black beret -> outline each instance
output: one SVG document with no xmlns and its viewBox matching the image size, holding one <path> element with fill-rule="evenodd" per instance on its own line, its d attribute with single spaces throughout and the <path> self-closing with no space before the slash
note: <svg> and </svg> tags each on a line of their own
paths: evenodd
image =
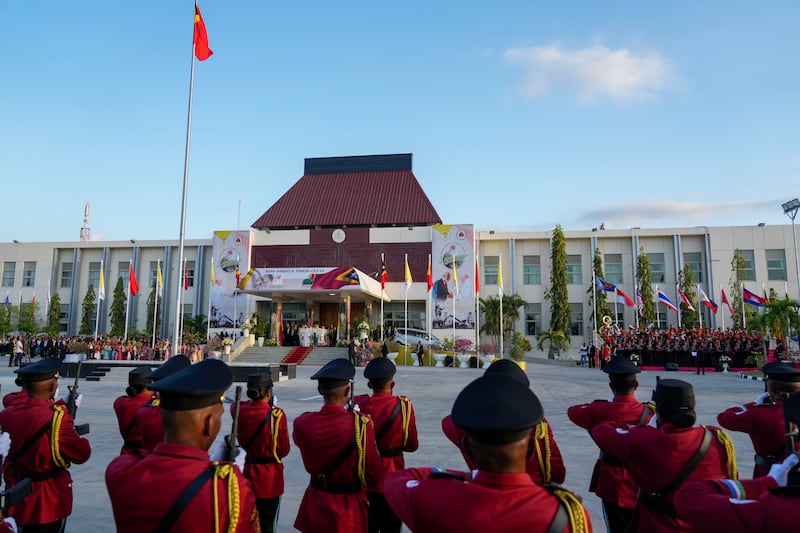
<svg viewBox="0 0 800 533">
<path fill-rule="evenodd" d="M 233 381 L 232 373 L 227 364 L 217 359 L 210 358 L 194 365 L 189 366 L 153 383 L 149 388 L 159 392 L 161 409 L 173 411 L 181 411 L 198 409 L 222 402 L 224 392 L 229 388 Z"/>
<path fill-rule="evenodd" d="M 395 364 L 390 360 L 386 358 L 380 357 L 371 360 L 366 366 L 364 370 L 364 377 L 369 380 L 381 380 L 393 377 L 396 372 Z"/>
<path fill-rule="evenodd" d="M 658 409 L 676 409 L 683 408 L 694 409 L 695 405 L 695 399 L 692 385 L 690 383 L 676 379 L 661 379 L 658 382 L 652 398 Z"/>
<path fill-rule="evenodd" d="M 14 371 L 22 378 L 23 382 L 29 383 L 43 381 L 60 377 L 59 373 L 62 363 L 59 357 L 47 357 L 36 362 L 25 365 Z"/>
<path fill-rule="evenodd" d="M 762 370 L 768 379 L 785 382 L 800 382 L 800 372 L 789 364 L 775 361 L 776 362 L 770 362 L 763 366 Z"/>
<path fill-rule="evenodd" d="M 530 384 L 530 381 L 527 375 L 516 362 L 509 359 L 496 359 L 489 366 L 484 373 L 484 376 L 495 375 L 501 375 L 519 380 L 521 382 L 528 388 Z"/>
<path fill-rule="evenodd" d="M 611 361 L 607 363 L 603 369 L 604 372 L 611 375 L 623 375 L 636 374 L 641 372 L 641 369 L 627 358 L 618 356 L 611 359 Z"/>
<path fill-rule="evenodd" d="M 129 372 L 128 377 L 128 381 L 130 386 L 145 386 L 148 382 L 147 375 L 151 373 L 152 369 L 148 366 L 142 366 L 133 369 Z"/>
<path fill-rule="evenodd" d="M 273 382 L 272 378 L 271 373 L 267 372 L 259 372 L 248 375 L 247 386 L 248 389 L 269 389 L 273 387 Z"/>
<path fill-rule="evenodd" d="M 154 371 L 146 375 L 146 378 L 155 381 L 166 378 L 174 373 L 189 367 L 191 364 L 188 358 L 182 355 L 175 355 L 164 363 Z"/>
<path fill-rule="evenodd" d="M 354 378 L 355 374 L 355 366 L 346 359 L 342 358 L 338 358 L 330 361 L 309 378 L 315 380 L 321 379 L 332 380 L 344 380 L 348 381 Z"/>
<path fill-rule="evenodd" d="M 505 375 L 484 375 L 467 385 L 457 396 L 452 409 L 452 418 L 455 425 L 465 430 L 471 437 L 480 442 L 499 445 L 511 443 L 524 438 L 543 417 L 543 408 L 535 394 L 521 380 Z"/>
</svg>

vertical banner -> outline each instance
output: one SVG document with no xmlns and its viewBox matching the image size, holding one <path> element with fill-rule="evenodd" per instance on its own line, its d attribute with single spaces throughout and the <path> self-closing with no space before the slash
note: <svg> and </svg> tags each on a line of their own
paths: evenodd
<svg viewBox="0 0 800 533">
<path fill-rule="evenodd" d="M 446 330 L 438 335 L 450 337 L 453 328 L 457 330 L 475 330 L 475 283 L 473 266 L 476 260 L 474 246 L 474 229 L 472 225 L 443 225 L 432 225 L 432 253 L 431 276 L 433 281 L 431 296 L 433 304 L 432 313 L 432 330 Z M 475 334 L 464 331 L 458 337 L 472 338 Z"/>
<path fill-rule="evenodd" d="M 247 299 L 245 294 L 237 294 L 235 290 L 237 285 L 236 276 L 237 271 L 243 275 L 249 271 L 250 231 L 214 231 L 212 243 L 212 260 L 215 277 L 210 296 L 211 301 L 210 322 L 210 328 L 234 328 L 234 321 L 239 326 L 247 317 Z"/>
</svg>

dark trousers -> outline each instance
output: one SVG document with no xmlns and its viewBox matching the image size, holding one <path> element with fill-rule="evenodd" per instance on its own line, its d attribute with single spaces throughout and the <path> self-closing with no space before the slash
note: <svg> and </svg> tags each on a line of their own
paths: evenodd
<svg viewBox="0 0 800 533">
<path fill-rule="evenodd" d="M 63 533 L 65 529 L 66 518 L 58 521 L 39 525 L 29 525 L 19 526 L 19 533 Z"/>
<path fill-rule="evenodd" d="M 262 533 L 272 533 L 275 531 L 277 522 L 280 503 L 280 497 L 275 498 L 265 499 L 256 499 L 256 508 L 259 514 L 259 520 Z"/>
<path fill-rule="evenodd" d="M 369 533 L 400 533 L 402 525 L 401 521 L 390 507 L 386 501 L 383 493 L 371 492 L 367 492 L 369 505 L 368 512 L 368 529 Z"/>
<path fill-rule="evenodd" d="M 698 352 L 696 359 L 697 370 L 696 371 L 697 375 L 701 375 L 701 369 L 703 376 L 705 373 L 705 361 L 704 354 L 701 354 L 701 352 Z"/>
<path fill-rule="evenodd" d="M 604 501 L 602 503 L 604 516 L 608 533 L 628 533 L 634 509 L 622 508 L 617 505 Z"/>
<path fill-rule="evenodd" d="M 423 361 L 424 355 L 422 354 L 417 354 L 418 362 L 420 367 L 423 366 Z"/>
</svg>

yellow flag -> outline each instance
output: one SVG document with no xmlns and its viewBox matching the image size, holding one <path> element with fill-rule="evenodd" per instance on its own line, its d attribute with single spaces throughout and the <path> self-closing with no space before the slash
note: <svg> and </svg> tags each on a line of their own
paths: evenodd
<svg viewBox="0 0 800 533">
<path fill-rule="evenodd" d="M 454 286 L 454 293 L 457 294 L 459 293 L 458 277 L 457 272 L 456 258 L 453 254 L 452 259 L 453 280 Z"/>
<path fill-rule="evenodd" d="M 105 291 L 104 276 L 102 268 L 100 271 L 98 298 L 100 300 L 104 300 L 105 298 Z"/>
<path fill-rule="evenodd" d="M 160 262 L 158 262 L 157 267 L 157 290 L 159 297 L 163 296 L 163 281 L 162 274 L 160 266 Z"/>
<path fill-rule="evenodd" d="M 503 290 L 502 265 L 502 256 L 500 256 L 498 262 L 498 278 L 499 294 L 501 294 L 502 296 Z"/>
<path fill-rule="evenodd" d="M 210 281 L 213 286 L 215 283 L 215 274 L 213 261 L 211 265 L 211 270 Z"/>
<path fill-rule="evenodd" d="M 413 281 L 409 267 L 407 259 L 407 255 L 406 253 L 405 260 L 405 280 L 407 288 L 408 289 L 411 285 Z"/>
</svg>

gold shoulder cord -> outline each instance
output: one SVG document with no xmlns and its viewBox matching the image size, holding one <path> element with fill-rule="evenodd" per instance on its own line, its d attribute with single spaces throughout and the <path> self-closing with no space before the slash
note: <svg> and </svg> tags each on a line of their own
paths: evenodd
<svg viewBox="0 0 800 533">
<path fill-rule="evenodd" d="M 64 407 L 60 405 L 53 405 L 54 414 L 52 419 L 50 445 L 51 443 L 51 456 L 56 467 L 63 468 L 69 468 L 70 462 L 61 456 L 59 442 L 61 425 L 64 415 Z"/>
<path fill-rule="evenodd" d="M 738 479 L 738 471 L 736 461 L 734 446 L 727 432 L 721 429 L 714 429 L 713 432 L 715 435 L 719 444 L 723 446 L 725 450 L 727 461 L 727 478 L 735 480 Z"/>
<path fill-rule="evenodd" d="M 402 428 L 402 447 L 405 448 L 407 444 L 410 422 L 411 409 L 410 400 L 406 397 L 400 397 Z"/>
<path fill-rule="evenodd" d="M 275 460 L 278 464 L 282 463 L 281 459 L 278 455 L 277 450 L 278 439 L 279 423 L 283 415 L 282 411 L 275 409 L 271 413 L 270 426 L 272 443 L 272 455 Z"/>
<path fill-rule="evenodd" d="M 583 507 L 579 498 L 571 492 L 565 489 L 553 487 L 552 493 L 566 509 L 568 515 L 572 533 L 589 533 L 589 525 L 586 519 Z"/>
<path fill-rule="evenodd" d="M 215 525 L 215 533 L 219 533 L 219 495 L 217 479 L 227 479 L 227 495 L 229 522 L 227 532 L 235 533 L 237 530 L 240 512 L 240 497 L 238 480 L 234 470 L 232 464 L 227 464 L 217 464 L 215 468 L 215 475 L 213 481 L 214 513 Z"/>
<path fill-rule="evenodd" d="M 551 481 L 551 453 L 549 439 L 548 425 L 546 421 L 542 420 L 537 424 L 535 432 L 535 447 L 540 469 L 543 476 L 543 484 L 548 485 Z M 540 440 L 544 443 L 544 451 L 541 449 Z"/>
<path fill-rule="evenodd" d="M 359 480 L 362 486 L 366 486 L 366 481 L 365 472 L 366 468 L 365 464 L 366 434 L 366 425 L 370 422 L 370 418 L 367 416 L 355 414 L 354 418 L 355 422 L 355 438 L 358 455 L 357 460 L 357 468 Z"/>
</svg>

